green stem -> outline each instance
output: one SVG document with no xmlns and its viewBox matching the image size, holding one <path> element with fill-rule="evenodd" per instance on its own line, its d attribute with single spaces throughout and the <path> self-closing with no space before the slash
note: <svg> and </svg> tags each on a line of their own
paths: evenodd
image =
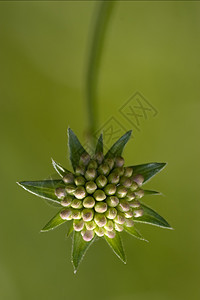
<svg viewBox="0 0 200 300">
<path fill-rule="evenodd" d="M 94 28 L 92 37 L 91 41 L 91 46 L 89 55 L 89 59 L 87 73 L 86 91 L 87 95 L 87 105 L 89 125 L 88 132 L 88 136 L 89 140 L 93 143 L 94 139 L 94 134 L 97 130 L 98 118 L 97 95 L 97 88 L 98 76 L 99 72 L 102 53 L 103 45 L 105 38 L 106 30 L 112 10 L 114 2 L 112 1 L 103 1 L 98 4 L 98 8 L 97 13 L 93 27 Z"/>
</svg>

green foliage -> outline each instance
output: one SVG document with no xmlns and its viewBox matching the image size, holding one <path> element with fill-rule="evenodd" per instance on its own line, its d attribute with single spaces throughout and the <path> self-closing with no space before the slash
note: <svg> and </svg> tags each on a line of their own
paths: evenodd
<svg viewBox="0 0 200 300">
<path fill-rule="evenodd" d="M 106 236 L 105 235 L 105 240 L 106 240 L 108 244 L 116 255 L 119 257 L 122 262 L 126 264 L 126 258 L 125 254 L 124 249 L 120 235 L 120 233 L 116 232 L 116 234 L 114 238 L 110 238 Z"/>
</svg>

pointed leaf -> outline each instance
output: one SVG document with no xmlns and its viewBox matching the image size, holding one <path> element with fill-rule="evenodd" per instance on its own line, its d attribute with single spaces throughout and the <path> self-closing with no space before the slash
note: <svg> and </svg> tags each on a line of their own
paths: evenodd
<svg viewBox="0 0 200 300">
<path fill-rule="evenodd" d="M 163 169 L 166 165 L 166 163 L 146 163 L 148 164 L 144 164 L 132 166 L 130 167 L 133 168 L 133 175 L 142 174 L 144 178 L 144 182 L 148 181 L 150 178 L 154 176 Z"/>
<path fill-rule="evenodd" d="M 103 135 L 101 134 L 98 140 L 96 147 L 95 153 L 102 152 L 103 154 Z"/>
<path fill-rule="evenodd" d="M 143 238 L 139 231 L 133 226 L 134 227 L 128 227 L 124 226 L 124 230 L 131 235 L 138 239 L 148 242 L 147 240 Z"/>
<path fill-rule="evenodd" d="M 104 236 L 107 242 L 113 251 L 120 259 L 121 260 L 126 264 L 126 259 L 124 250 L 122 242 L 120 235 L 120 233 L 116 232 L 116 234 L 114 238 L 109 238 L 106 236 Z"/>
<path fill-rule="evenodd" d="M 58 187 L 65 187 L 65 186 L 62 180 L 46 180 L 42 181 L 29 181 L 19 182 L 18 184 L 23 188 L 29 192 L 33 194 L 42 198 L 47 199 L 54 202 L 59 204 L 60 203 L 58 198 L 56 197 L 55 193 L 55 189 Z"/>
<path fill-rule="evenodd" d="M 121 155 L 126 144 L 130 138 L 132 131 L 129 131 L 121 137 L 118 141 L 113 144 L 113 145 L 107 153 L 105 157 L 106 158 L 113 158 L 117 156 L 121 156 Z"/>
<path fill-rule="evenodd" d="M 72 263 L 74 267 L 74 273 L 76 273 L 79 266 L 86 252 L 92 243 L 94 242 L 95 238 L 95 237 L 89 242 L 84 241 L 82 237 L 80 232 L 78 232 L 74 231 L 73 235 L 72 246 Z"/>
<path fill-rule="evenodd" d="M 73 169 L 75 170 L 75 169 L 79 163 L 80 157 L 83 153 L 87 153 L 74 133 L 69 127 L 68 129 L 68 142 L 69 146 L 70 158 L 72 165 Z"/>
<path fill-rule="evenodd" d="M 73 231 L 74 230 L 73 226 L 73 222 L 74 221 L 70 222 L 67 232 L 67 235 L 65 236 L 69 237 Z"/>
<path fill-rule="evenodd" d="M 62 177 L 66 176 L 64 175 L 71 172 L 69 171 L 63 167 L 58 163 L 56 162 L 52 159 L 52 163 L 54 168 L 61 177 Z"/>
<path fill-rule="evenodd" d="M 50 230 L 54 229 L 60 225 L 66 222 L 68 220 L 63 220 L 60 216 L 60 212 L 62 211 L 59 211 L 44 227 L 41 231 L 42 232 L 46 232 Z"/>
<path fill-rule="evenodd" d="M 141 204 L 141 208 L 145 211 L 144 212 L 143 216 L 135 218 L 134 216 L 133 218 L 134 222 L 145 223 L 160 227 L 170 229 L 172 229 L 168 222 L 156 212 L 149 207 L 143 204 Z"/>
<path fill-rule="evenodd" d="M 144 192 L 144 196 L 149 195 L 161 195 L 161 193 L 157 191 L 149 190 L 143 190 Z"/>
</svg>

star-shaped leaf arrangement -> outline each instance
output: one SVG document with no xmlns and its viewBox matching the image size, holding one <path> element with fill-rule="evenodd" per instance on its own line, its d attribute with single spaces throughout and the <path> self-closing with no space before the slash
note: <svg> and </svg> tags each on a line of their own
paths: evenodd
<svg viewBox="0 0 200 300">
<path fill-rule="evenodd" d="M 73 234 L 72 245 L 72 261 L 74 268 L 75 274 L 82 259 L 90 245 L 98 238 L 104 238 L 116 255 L 126 264 L 126 259 L 121 237 L 120 232 L 125 231 L 131 235 L 141 240 L 145 240 L 135 226 L 136 223 L 145 223 L 165 228 L 172 229 L 166 220 L 153 210 L 141 202 L 142 196 L 159 194 L 159 192 L 143 189 L 143 184 L 149 180 L 165 167 L 166 163 L 150 163 L 125 167 L 122 155 L 123 150 L 131 135 L 131 131 L 129 131 L 118 140 L 114 144 L 104 156 L 103 151 L 103 136 L 100 134 L 96 147 L 92 156 L 87 153 L 72 130 L 68 128 L 68 137 L 70 158 L 74 172 L 69 171 L 52 159 L 53 166 L 61 178 L 57 180 L 31 181 L 25 181 L 18 183 L 21 187 L 30 192 L 45 199 L 50 203 L 60 208 L 56 215 L 47 223 L 41 231 L 46 232 L 55 228 L 69 221 L 68 235 Z"/>
</svg>

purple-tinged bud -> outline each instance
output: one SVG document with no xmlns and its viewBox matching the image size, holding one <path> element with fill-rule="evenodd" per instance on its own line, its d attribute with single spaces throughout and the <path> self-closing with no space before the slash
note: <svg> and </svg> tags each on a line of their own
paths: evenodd
<svg viewBox="0 0 200 300">
<path fill-rule="evenodd" d="M 121 176 L 120 183 L 120 184 L 124 186 L 125 187 L 129 188 L 132 184 L 132 180 L 131 179 L 124 176 L 122 178 Z"/>
<path fill-rule="evenodd" d="M 85 178 L 83 176 L 79 176 L 75 178 L 74 181 L 77 187 L 78 186 L 83 186 L 85 183 Z"/>
<path fill-rule="evenodd" d="M 107 183 L 107 178 L 103 175 L 101 175 L 97 177 L 96 182 L 96 183 L 99 188 L 103 188 Z"/>
<path fill-rule="evenodd" d="M 102 152 L 99 152 L 95 154 L 94 158 L 100 166 L 100 164 L 101 164 L 104 158 L 104 156 Z"/>
<path fill-rule="evenodd" d="M 98 165 L 98 164 L 95 160 L 91 160 L 88 165 L 88 169 L 89 168 L 97 169 Z"/>
<path fill-rule="evenodd" d="M 144 192 L 141 188 L 141 190 L 135 191 L 136 198 L 139 199 L 143 197 L 144 196 Z"/>
<path fill-rule="evenodd" d="M 124 170 L 124 176 L 129 177 L 131 177 L 133 172 L 133 169 L 130 167 L 125 167 Z"/>
<path fill-rule="evenodd" d="M 73 195 L 76 189 L 76 186 L 72 184 L 68 184 L 65 188 L 65 189 L 67 193 L 67 194 L 72 195 Z"/>
<path fill-rule="evenodd" d="M 59 199 L 63 199 L 65 197 L 66 193 L 64 188 L 59 187 L 55 189 L 55 194 Z"/>
<path fill-rule="evenodd" d="M 114 220 L 115 222 L 122 225 L 123 223 L 124 225 L 125 219 L 124 215 L 123 215 L 119 213 L 118 214 Z"/>
<path fill-rule="evenodd" d="M 108 182 L 112 184 L 118 184 L 120 179 L 120 177 L 117 173 L 113 172 L 115 173 L 111 173 L 108 177 Z"/>
<path fill-rule="evenodd" d="M 86 229 L 88 230 L 92 230 L 96 228 L 96 225 L 94 221 L 88 221 L 90 222 L 85 222 Z"/>
<path fill-rule="evenodd" d="M 118 186 L 117 188 L 116 195 L 120 198 L 124 198 L 127 194 L 127 189 L 126 188 L 122 186 Z"/>
<path fill-rule="evenodd" d="M 95 182 L 91 181 L 90 181 L 88 182 L 87 182 L 85 186 L 86 188 L 86 190 L 89 194 L 93 194 L 97 188 L 97 186 Z"/>
<path fill-rule="evenodd" d="M 71 207 L 77 209 L 81 209 L 83 207 L 82 202 L 81 200 L 75 199 L 74 199 L 71 204 Z"/>
<path fill-rule="evenodd" d="M 137 190 L 138 186 L 139 185 L 130 178 L 132 182 L 132 183 L 129 189 L 131 190 L 129 191 L 133 191 L 132 192 L 136 190 Z"/>
<path fill-rule="evenodd" d="M 140 186 L 142 185 L 144 181 L 144 177 L 140 174 L 132 176 L 133 181 L 137 183 L 139 187 Z"/>
<path fill-rule="evenodd" d="M 113 238 L 115 237 L 115 231 L 107 231 L 106 229 L 105 234 L 106 236 L 112 239 Z"/>
<path fill-rule="evenodd" d="M 85 173 L 85 178 L 88 180 L 94 180 L 96 178 L 97 174 L 97 173 L 96 169 L 92 168 L 88 168 Z"/>
<path fill-rule="evenodd" d="M 113 221 L 110 220 L 109 219 L 104 227 L 107 231 L 112 231 L 114 229 L 114 225 Z"/>
<path fill-rule="evenodd" d="M 130 208 L 129 204 L 126 200 L 122 199 L 124 200 L 120 200 L 119 205 L 118 203 L 117 209 L 121 211 L 122 212 L 128 212 Z"/>
<path fill-rule="evenodd" d="M 104 202 L 99 202 L 97 203 L 96 203 L 95 207 L 94 207 L 96 212 L 98 213 L 102 213 L 106 212 L 107 208 L 107 204 Z"/>
<path fill-rule="evenodd" d="M 70 183 L 74 183 L 74 175 L 71 173 L 67 173 L 63 178 L 64 183 L 69 184 Z"/>
<path fill-rule="evenodd" d="M 135 199 L 135 193 L 133 192 L 128 192 L 126 196 L 127 200 L 130 201 L 134 199 Z"/>
<path fill-rule="evenodd" d="M 85 171 L 85 167 L 83 166 L 77 166 L 76 169 L 75 174 L 78 175 L 84 175 Z"/>
<path fill-rule="evenodd" d="M 134 210 L 133 213 L 135 218 L 143 216 L 144 212 L 143 209 L 138 209 L 140 210 Z"/>
<path fill-rule="evenodd" d="M 70 206 L 73 199 L 71 196 L 67 196 L 62 200 L 60 201 L 62 202 L 60 202 L 62 206 L 66 207 Z"/>
<path fill-rule="evenodd" d="M 116 157 L 115 160 L 115 167 L 123 167 L 124 163 L 124 158 L 119 156 L 120 157 Z"/>
<path fill-rule="evenodd" d="M 78 199 L 84 199 L 86 195 L 86 191 L 85 191 L 84 187 L 80 186 L 78 187 L 77 187 L 74 193 L 74 196 Z"/>
<path fill-rule="evenodd" d="M 125 219 L 126 218 L 132 218 L 133 216 L 133 212 L 134 211 L 130 210 L 126 212 L 124 212 Z"/>
<path fill-rule="evenodd" d="M 135 200 L 134 201 L 130 201 L 129 203 L 130 207 L 135 208 L 139 208 L 141 204 L 140 203 L 139 201 Z"/>
<path fill-rule="evenodd" d="M 84 221 L 82 220 L 74 220 L 73 223 L 73 227 L 75 231 L 81 231 L 84 227 Z"/>
<path fill-rule="evenodd" d="M 115 223 L 115 230 L 119 232 L 122 232 L 124 229 L 125 228 L 121 225 L 117 223 Z"/>
<path fill-rule="evenodd" d="M 82 217 L 85 222 L 91 221 L 93 218 L 94 213 L 92 209 L 83 209 L 82 213 Z"/>
<path fill-rule="evenodd" d="M 91 158 L 89 154 L 85 152 L 85 153 L 82 154 L 80 158 L 80 165 L 82 165 L 87 166 L 90 161 Z"/>
<path fill-rule="evenodd" d="M 108 184 L 104 189 L 105 194 L 109 196 L 112 195 L 114 195 L 116 191 L 116 186 L 113 184 Z"/>
<path fill-rule="evenodd" d="M 105 225 L 107 221 L 106 217 L 102 214 L 96 213 L 94 219 L 95 223 L 100 227 L 106 226 Z"/>
<path fill-rule="evenodd" d="M 108 158 L 104 160 L 104 163 L 108 164 L 108 165 L 110 169 L 111 170 L 114 166 L 114 159 L 110 158 Z"/>
<path fill-rule="evenodd" d="M 106 212 L 105 214 L 108 219 L 115 219 L 115 218 L 117 215 L 117 210 L 114 208 L 109 208 Z"/>
<path fill-rule="evenodd" d="M 101 190 L 96 190 L 93 195 L 97 202 L 98 201 L 104 201 L 102 200 L 106 199 L 106 197 L 105 193 Z"/>
<path fill-rule="evenodd" d="M 60 217 L 64 220 L 71 220 L 72 218 L 72 211 L 69 207 L 68 209 L 66 209 L 60 212 Z"/>
<path fill-rule="evenodd" d="M 118 205 L 119 201 L 119 199 L 115 196 L 109 196 L 111 197 L 107 197 L 106 201 L 109 206 L 112 207 L 116 207 Z"/>
<path fill-rule="evenodd" d="M 100 237 L 104 236 L 104 232 L 105 232 L 103 228 L 101 227 L 96 227 L 94 231 L 95 231 L 96 235 Z"/>
<path fill-rule="evenodd" d="M 77 219 L 80 220 L 81 218 L 81 211 L 77 209 L 73 209 L 72 213 L 72 217 L 73 219 Z"/>
<path fill-rule="evenodd" d="M 92 240 L 94 236 L 94 234 L 93 230 L 87 230 L 83 232 L 82 236 L 84 241 L 88 242 Z"/>
<path fill-rule="evenodd" d="M 102 175 L 108 175 L 110 171 L 109 165 L 105 163 L 104 163 L 100 165 L 98 169 L 98 173 Z"/>
<path fill-rule="evenodd" d="M 95 201 L 93 197 L 90 196 L 86 197 L 83 201 L 83 206 L 86 208 L 93 208 L 95 204 Z"/>
<path fill-rule="evenodd" d="M 125 225 L 128 227 L 133 227 L 134 225 L 134 223 L 132 219 L 126 219 Z"/>
</svg>

